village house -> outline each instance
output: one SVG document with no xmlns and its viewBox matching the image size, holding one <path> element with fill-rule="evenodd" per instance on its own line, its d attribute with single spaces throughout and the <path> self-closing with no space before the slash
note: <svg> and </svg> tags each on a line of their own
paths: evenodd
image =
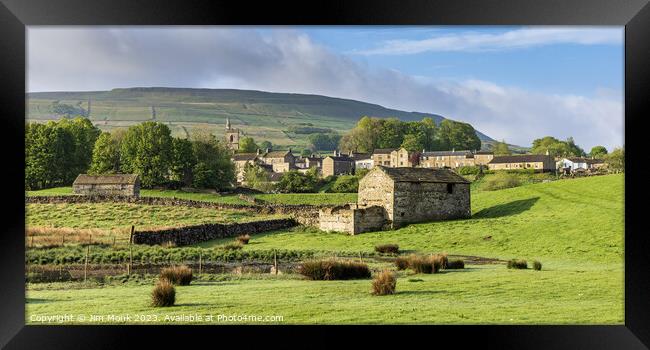
<svg viewBox="0 0 650 350">
<path fill-rule="evenodd" d="M 360 180 L 357 203 L 324 209 L 319 212 L 320 229 L 327 231 L 347 232 L 351 234 L 380 230 L 390 228 L 398 228 L 408 224 L 413 223 L 462 218 L 469 218 L 471 215 L 469 181 L 452 171 L 447 169 L 414 168 L 402 167 L 390 168 L 382 166 L 375 166 L 365 177 Z"/>
<path fill-rule="evenodd" d="M 367 153 L 358 153 L 350 151 L 349 155 L 354 161 L 354 163 L 355 171 L 359 169 L 372 169 L 374 162 L 372 158 L 372 155 Z"/>
<path fill-rule="evenodd" d="M 391 166 L 391 153 L 397 149 L 375 149 L 372 155 L 373 165 L 377 166 L 378 165 L 389 167 Z"/>
<path fill-rule="evenodd" d="M 284 151 L 270 151 L 268 148 L 264 153 L 259 155 L 258 157 L 263 164 L 272 165 L 273 172 L 280 173 L 289 172 L 287 171 L 297 169 L 295 166 L 295 156 L 292 154 L 291 149 Z"/>
<path fill-rule="evenodd" d="M 401 147 L 401 148 L 395 150 L 390 153 L 390 161 L 391 159 L 390 166 L 393 167 L 413 167 L 419 164 L 419 157 L 415 156 L 414 158 L 412 152 L 408 152 L 405 148 Z"/>
<path fill-rule="evenodd" d="M 580 170 L 587 171 L 593 171 L 600 168 L 602 168 L 607 164 L 601 159 L 590 158 L 576 157 L 570 157 L 568 158 L 561 158 L 556 164 L 558 169 L 567 174 L 573 173 Z"/>
<path fill-rule="evenodd" d="M 537 172 L 552 172 L 556 170 L 554 159 L 548 155 L 531 154 L 529 155 L 521 155 L 495 156 L 488 164 L 488 168 L 491 170 L 507 170 L 528 169 L 532 169 Z"/>
<path fill-rule="evenodd" d="M 420 166 L 426 168 L 453 168 L 453 169 L 464 166 L 475 166 L 475 161 L 474 154 L 470 151 L 438 151 L 422 152 L 420 162 Z"/>
<path fill-rule="evenodd" d="M 236 181 L 240 184 L 244 182 L 244 171 L 247 164 L 253 165 L 259 163 L 258 157 L 259 153 L 235 153 L 231 158 L 235 165 Z"/>
<path fill-rule="evenodd" d="M 82 195 L 93 196 L 128 196 L 139 197 L 140 191 L 140 180 L 138 174 L 122 174 L 100 175 L 94 175 L 80 174 L 73 183 L 73 193 Z"/>
<path fill-rule="evenodd" d="M 491 151 L 477 151 L 473 153 L 474 161 L 474 165 L 479 166 L 487 166 L 487 165 L 494 157 L 494 153 Z"/>
<path fill-rule="evenodd" d="M 354 159 L 347 155 L 341 153 L 335 150 L 333 155 L 330 155 L 324 158 L 322 162 L 322 176 L 325 177 L 336 175 L 353 174 L 354 170 L 355 163 Z"/>
</svg>

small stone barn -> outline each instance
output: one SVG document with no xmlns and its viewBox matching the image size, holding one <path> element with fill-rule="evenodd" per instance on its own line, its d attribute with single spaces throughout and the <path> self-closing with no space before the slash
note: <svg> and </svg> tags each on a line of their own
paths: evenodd
<svg viewBox="0 0 650 350">
<path fill-rule="evenodd" d="M 358 195 L 358 206 L 381 206 L 385 208 L 387 218 L 392 228 L 398 228 L 410 223 L 463 218 L 471 218 L 470 195 L 470 182 L 450 169 L 412 168 L 390 168 L 378 166 L 360 180 Z"/>
<path fill-rule="evenodd" d="M 73 193 L 92 196 L 92 195 L 115 196 L 130 196 L 139 197 L 140 187 L 140 180 L 137 174 L 123 174 L 101 175 L 94 175 L 80 174 L 75 180 L 73 184 Z"/>
<path fill-rule="evenodd" d="M 357 203 L 353 204 L 320 210 L 319 217 L 321 230 L 347 232 L 353 234 L 391 228 L 398 228 L 410 223 L 436 221 L 471 217 L 469 181 L 451 170 L 445 169 L 417 168 L 389 168 L 381 166 L 376 166 L 360 180 Z"/>
</svg>

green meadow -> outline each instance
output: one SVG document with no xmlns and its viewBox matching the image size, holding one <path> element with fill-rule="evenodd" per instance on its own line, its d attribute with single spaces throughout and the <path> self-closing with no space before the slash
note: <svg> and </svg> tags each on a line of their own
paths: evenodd
<svg viewBox="0 0 650 350">
<path fill-rule="evenodd" d="M 189 286 L 177 287 L 176 305 L 168 308 L 154 308 L 149 305 L 153 280 L 142 283 L 76 283 L 28 284 L 26 314 L 28 324 L 39 324 L 29 317 L 64 314 L 129 315 L 155 315 L 158 323 L 168 323 L 164 316 L 185 315 L 283 315 L 282 324 L 367 324 L 390 323 L 413 324 L 624 324 L 624 245 L 624 175 L 608 175 L 527 185 L 498 191 L 472 190 L 472 215 L 470 219 L 409 225 L 399 230 L 369 233 L 351 236 L 305 228 L 298 228 L 255 235 L 243 249 L 266 251 L 274 249 L 329 252 L 333 255 L 353 255 L 358 252 L 371 252 L 378 243 L 397 243 L 403 253 L 439 253 L 506 259 L 517 258 L 542 261 L 542 270 L 510 270 L 502 263 L 479 265 L 467 263 L 464 270 L 448 270 L 432 275 L 398 271 L 397 294 L 387 296 L 371 296 L 369 280 L 339 281 L 308 281 L 295 274 L 267 275 L 244 274 L 216 280 L 201 276 Z M 264 195 L 282 202 L 311 202 L 329 194 L 318 194 L 311 197 L 300 195 Z M 371 268 L 376 272 L 384 268 L 394 269 L 389 261 L 372 263 Z M 232 240 L 217 240 L 200 244 L 205 250 Z M 354 201 L 354 196 L 350 195 L 335 200 L 342 202 Z M 215 320 L 207 323 L 226 324 Z M 252 321 L 242 323 L 266 323 Z"/>
</svg>

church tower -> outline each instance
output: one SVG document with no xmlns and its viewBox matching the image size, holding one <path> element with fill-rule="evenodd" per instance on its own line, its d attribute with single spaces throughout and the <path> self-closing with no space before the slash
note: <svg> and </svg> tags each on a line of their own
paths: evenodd
<svg viewBox="0 0 650 350">
<path fill-rule="evenodd" d="M 231 125 L 230 121 L 228 117 L 226 117 L 226 133 L 225 131 L 226 143 L 227 147 L 232 150 L 235 151 L 239 150 L 239 129 L 233 129 Z"/>
</svg>

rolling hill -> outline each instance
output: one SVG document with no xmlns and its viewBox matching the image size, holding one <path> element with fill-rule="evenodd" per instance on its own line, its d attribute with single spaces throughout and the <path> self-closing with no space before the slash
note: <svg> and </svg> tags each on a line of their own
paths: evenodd
<svg viewBox="0 0 650 350">
<path fill-rule="evenodd" d="M 52 112 L 50 107 L 53 101 L 87 108 L 90 100 L 89 118 L 101 129 L 106 130 L 128 126 L 147 120 L 154 120 L 168 124 L 176 136 L 184 135 L 194 128 L 208 129 L 218 135 L 222 134 L 226 116 L 230 118 L 234 126 L 240 128 L 244 134 L 254 137 L 256 141 L 268 140 L 278 146 L 305 146 L 307 135 L 290 132 L 290 126 L 305 126 L 330 129 L 339 132 L 350 130 L 361 116 L 395 117 L 405 121 L 420 120 L 424 117 L 431 117 L 438 123 L 445 118 L 433 113 L 409 112 L 386 108 L 379 105 L 359 101 L 315 95 L 286 93 L 276 93 L 247 90 L 223 89 L 163 88 L 159 87 L 145 88 L 117 88 L 109 91 L 73 92 L 45 92 L 27 93 L 29 121 L 38 121 L 56 119 L 62 117 Z M 487 143 L 494 141 L 489 137 L 477 131 L 478 138 Z"/>
</svg>

